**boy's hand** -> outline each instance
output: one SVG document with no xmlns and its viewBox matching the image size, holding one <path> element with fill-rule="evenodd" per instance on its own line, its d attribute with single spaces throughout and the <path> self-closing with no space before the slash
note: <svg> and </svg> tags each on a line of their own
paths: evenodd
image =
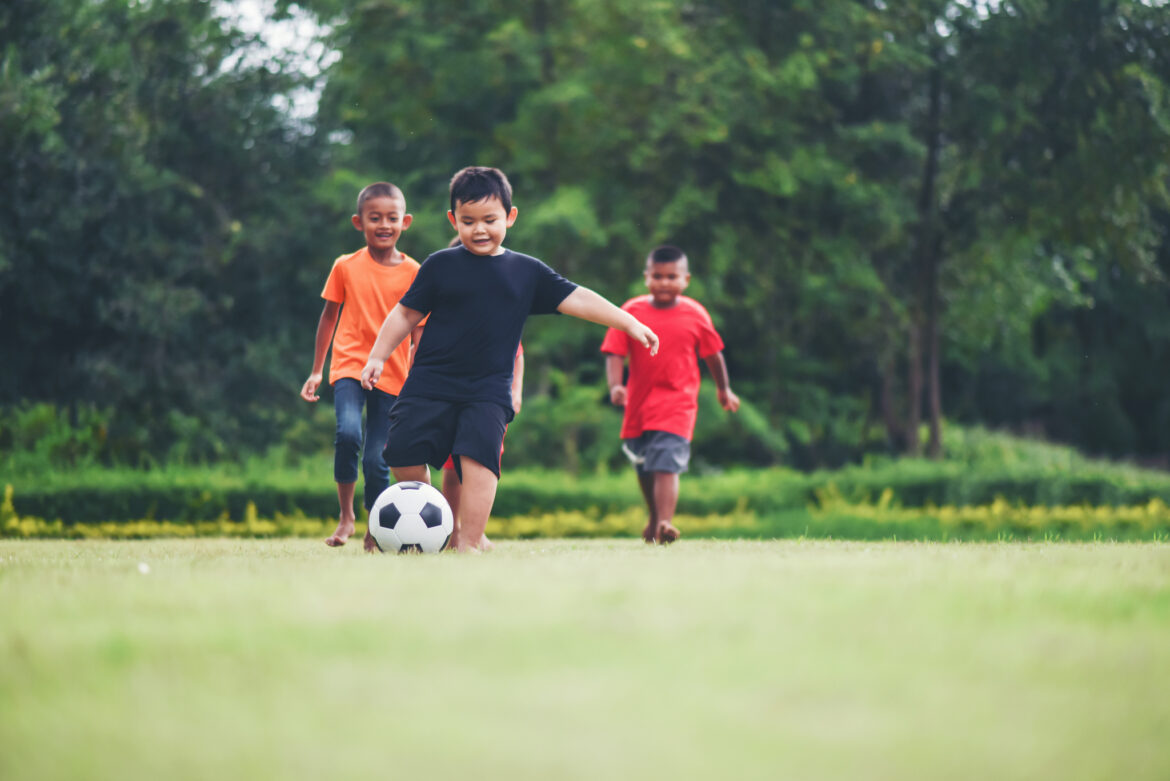
<svg viewBox="0 0 1170 781">
<path fill-rule="evenodd" d="M 363 388 L 367 390 L 372 390 L 380 378 L 383 370 L 383 363 L 378 363 L 371 361 L 363 368 L 361 375 L 361 383 Z"/>
<path fill-rule="evenodd" d="M 316 392 L 322 381 L 322 373 L 318 372 L 310 375 L 304 384 L 300 392 L 300 396 L 305 400 L 309 402 L 315 402 L 320 399 Z"/>
<path fill-rule="evenodd" d="M 649 349 L 651 356 L 657 355 L 659 346 L 659 340 L 657 335 L 649 328 L 637 320 L 625 331 L 629 336 Z"/>
<path fill-rule="evenodd" d="M 520 413 L 522 402 L 522 395 L 513 392 L 512 397 L 512 407 L 515 415 Z"/>
<path fill-rule="evenodd" d="M 626 405 L 628 397 L 627 387 L 624 385 L 614 385 L 610 390 L 610 398 L 612 403 L 616 406 L 623 407 Z"/>
<path fill-rule="evenodd" d="M 729 388 L 725 389 L 718 389 L 717 392 L 719 402 L 722 408 L 730 412 L 736 412 L 740 405 L 740 401 L 737 395 Z"/>
</svg>

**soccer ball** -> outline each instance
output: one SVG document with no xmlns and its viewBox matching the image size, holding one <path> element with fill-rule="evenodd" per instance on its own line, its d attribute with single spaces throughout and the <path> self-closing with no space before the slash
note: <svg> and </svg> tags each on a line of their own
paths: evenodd
<svg viewBox="0 0 1170 781">
<path fill-rule="evenodd" d="M 454 528 L 454 522 L 452 510 L 440 491 L 425 482 L 403 481 L 390 486 L 378 496 L 369 513 L 369 531 L 380 551 L 401 553 L 408 552 L 438 553 L 446 547 Z"/>
</svg>

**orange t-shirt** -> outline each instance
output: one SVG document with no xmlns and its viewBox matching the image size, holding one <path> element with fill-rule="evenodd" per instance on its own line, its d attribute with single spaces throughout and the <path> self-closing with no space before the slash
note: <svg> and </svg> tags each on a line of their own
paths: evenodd
<svg viewBox="0 0 1170 781">
<path fill-rule="evenodd" d="M 359 380 L 385 317 L 409 288 L 421 265 L 404 253 L 402 262 L 392 266 L 381 265 L 369 255 L 368 249 L 364 248 L 359 251 L 336 259 L 321 295 L 326 300 L 342 305 L 338 324 L 332 342 L 329 378 L 330 385 L 343 377 Z M 375 387 L 394 396 L 400 392 L 409 368 L 410 341 L 407 337 L 392 353 Z"/>
</svg>

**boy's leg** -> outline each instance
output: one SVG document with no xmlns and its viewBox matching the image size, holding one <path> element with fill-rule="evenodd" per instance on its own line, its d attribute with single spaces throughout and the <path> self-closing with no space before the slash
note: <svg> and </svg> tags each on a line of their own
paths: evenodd
<svg viewBox="0 0 1170 781">
<path fill-rule="evenodd" d="M 331 547 L 341 547 L 346 541 L 355 532 L 356 516 L 353 509 L 356 483 L 337 483 L 337 489 L 339 508 L 339 522 L 331 536 L 326 539 L 325 543 Z"/>
<path fill-rule="evenodd" d="M 454 530 L 448 546 L 449 550 L 458 550 L 460 535 L 460 508 L 462 485 L 453 465 L 443 467 L 442 491 L 452 511 L 454 522 Z M 486 551 L 491 550 L 494 546 L 486 536 L 482 535 L 476 547 Z"/>
<path fill-rule="evenodd" d="M 643 496 L 649 512 L 648 522 L 642 533 L 643 540 L 648 544 L 656 543 L 659 518 L 655 498 L 654 473 L 637 470 L 636 473 Z"/>
<path fill-rule="evenodd" d="M 459 537 L 460 521 L 459 511 L 461 496 L 461 485 L 453 466 L 444 466 L 442 473 L 442 492 L 450 507 L 454 518 L 454 529 L 448 546 L 454 550 L 457 546 Z"/>
<path fill-rule="evenodd" d="M 376 389 L 364 391 L 366 398 L 365 446 L 362 455 L 362 468 L 364 480 L 364 508 L 368 511 L 381 493 L 388 487 L 390 472 L 383 457 L 383 451 L 386 445 L 390 423 L 389 414 L 397 397 Z"/>
<path fill-rule="evenodd" d="M 357 381 L 344 377 L 333 384 L 336 423 L 334 473 L 339 501 L 339 522 L 333 534 L 324 541 L 332 547 L 341 547 L 355 531 L 354 495 L 357 476 L 357 465 L 363 437 L 361 416 L 365 395 Z"/>
<path fill-rule="evenodd" d="M 638 438 L 624 440 L 623 449 L 637 468 L 643 495 L 651 512 L 650 522 L 642 533 L 647 542 L 671 543 L 679 538 L 680 532 L 672 523 L 679 496 L 679 475 L 688 468 L 690 453 L 690 441 L 683 436 L 666 431 L 650 430 L 642 433 Z"/>
<path fill-rule="evenodd" d="M 652 472 L 653 492 L 658 521 L 656 535 L 657 541 L 661 543 L 671 543 L 678 539 L 680 532 L 672 523 L 673 518 L 678 499 L 680 478 L 679 473 L 663 472 Z"/>
<path fill-rule="evenodd" d="M 460 506 L 460 532 L 456 549 L 460 552 L 482 549 L 481 540 L 485 540 L 486 525 L 493 505 L 498 485 L 498 478 L 492 470 L 470 457 L 460 456 L 461 461 L 462 483 Z"/>
<path fill-rule="evenodd" d="M 455 547 L 456 551 L 487 550 L 493 547 L 484 535 L 498 486 L 501 448 L 507 425 L 514 415 L 513 408 L 492 402 L 469 402 L 461 405 L 455 417 L 454 437 L 450 451 L 453 455 L 455 470 L 461 482 L 459 514 L 459 530 Z"/>
</svg>

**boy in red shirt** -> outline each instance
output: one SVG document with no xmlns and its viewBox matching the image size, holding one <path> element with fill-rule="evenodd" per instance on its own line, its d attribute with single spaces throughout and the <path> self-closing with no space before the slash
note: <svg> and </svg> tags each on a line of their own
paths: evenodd
<svg viewBox="0 0 1170 781">
<path fill-rule="evenodd" d="M 600 349 L 606 356 L 606 373 L 612 403 L 625 408 L 621 433 L 623 450 L 635 465 L 639 482 L 650 516 L 642 535 L 646 542 L 673 543 L 681 533 L 672 523 L 679 492 L 679 475 L 688 469 L 691 442 L 697 414 L 700 379 L 697 358 L 703 358 L 716 382 L 720 406 L 733 413 L 739 409 L 739 399 L 731 389 L 722 350 L 724 345 L 705 308 L 695 300 L 682 295 L 690 281 L 687 257 L 680 249 L 663 244 L 648 255 L 644 276 L 650 294 L 631 299 L 621 307 L 660 336 L 661 350 L 652 361 L 647 350 L 620 331 L 609 329 Z M 628 385 L 622 383 L 624 364 L 628 356 L 630 365 Z"/>
<path fill-rule="evenodd" d="M 367 511 L 389 483 L 389 470 L 382 456 L 389 427 L 389 411 L 401 389 L 409 367 L 411 342 L 418 343 L 421 325 L 389 355 L 377 385 L 368 390 L 361 386 L 361 373 L 384 318 L 411 285 L 421 264 L 398 250 L 395 243 L 411 223 L 402 192 L 394 184 L 379 182 L 365 187 L 358 196 L 356 213 L 350 221 L 365 236 L 366 248 L 336 259 L 321 295 L 326 300 L 317 328 L 312 371 L 299 393 L 304 400 L 316 403 L 326 354 L 332 342 L 330 372 L 336 419 L 334 472 L 340 508 L 339 523 L 333 534 L 324 541 L 332 547 L 342 546 L 355 530 L 354 498 L 359 453 L 364 477 L 364 505 Z M 364 431 L 362 421 L 363 405 L 367 408 Z"/>
</svg>

